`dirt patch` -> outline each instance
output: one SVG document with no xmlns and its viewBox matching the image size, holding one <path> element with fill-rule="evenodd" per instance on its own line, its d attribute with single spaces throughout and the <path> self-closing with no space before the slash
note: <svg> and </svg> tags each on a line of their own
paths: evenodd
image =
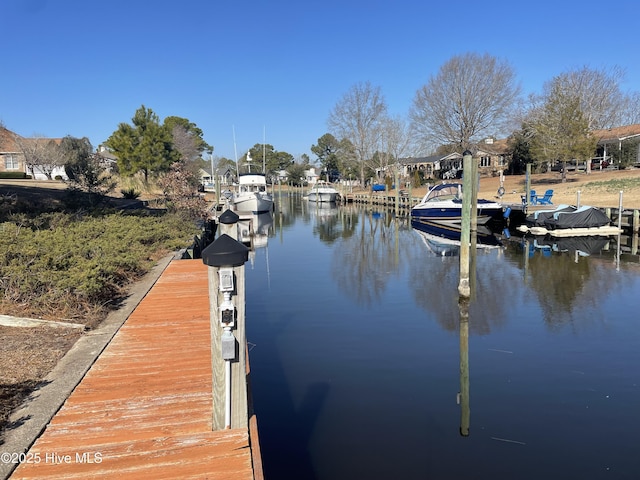
<svg viewBox="0 0 640 480">
<path fill-rule="evenodd" d="M 11 427 L 8 422 L 9 416 L 12 410 L 23 403 L 34 390 L 43 385 L 43 380 L 58 362 L 81 336 L 81 331 L 76 328 L 52 327 L 14 327 L 0 326 L 0 445 L 2 441 L 2 432 Z"/>
</svg>

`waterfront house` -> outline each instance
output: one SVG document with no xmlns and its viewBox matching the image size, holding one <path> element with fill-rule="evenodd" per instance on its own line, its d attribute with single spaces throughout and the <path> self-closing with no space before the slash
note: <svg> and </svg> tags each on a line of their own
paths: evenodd
<svg viewBox="0 0 640 480">
<path fill-rule="evenodd" d="M 600 130 L 594 130 L 593 135 L 598 139 L 596 156 L 594 160 L 611 164 L 611 160 L 622 155 L 627 156 L 630 165 L 640 166 L 640 124 L 634 124 Z"/>
</svg>

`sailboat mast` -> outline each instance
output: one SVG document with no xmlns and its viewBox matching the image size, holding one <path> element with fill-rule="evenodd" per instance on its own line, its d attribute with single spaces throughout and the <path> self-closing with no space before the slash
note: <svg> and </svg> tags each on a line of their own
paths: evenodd
<svg viewBox="0 0 640 480">
<path fill-rule="evenodd" d="M 236 172 L 239 177 L 239 168 L 238 161 L 236 143 L 235 128 L 236 127 L 232 126 L 233 134 L 234 147 L 234 151 L 236 166 Z"/>
<path fill-rule="evenodd" d="M 266 147 L 265 143 L 266 135 L 265 127 L 263 125 L 263 173 L 266 174 Z"/>
</svg>

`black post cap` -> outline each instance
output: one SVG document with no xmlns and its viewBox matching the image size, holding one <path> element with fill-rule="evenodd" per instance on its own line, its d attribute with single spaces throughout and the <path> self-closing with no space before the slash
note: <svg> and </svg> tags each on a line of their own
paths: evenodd
<svg viewBox="0 0 640 480">
<path fill-rule="evenodd" d="M 218 267 L 233 267 L 242 266 L 248 259 L 249 248 L 226 234 L 223 234 L 202 251 L 201 257 L 205 265 Z"/>
<path fill-rule="evenodd" d="M 219 223 L 228 225 L 237 223 L 239 219 L 239 215 L 229 209 L 227 209 L 224 213 L 219 216 Z"/>
</svg>

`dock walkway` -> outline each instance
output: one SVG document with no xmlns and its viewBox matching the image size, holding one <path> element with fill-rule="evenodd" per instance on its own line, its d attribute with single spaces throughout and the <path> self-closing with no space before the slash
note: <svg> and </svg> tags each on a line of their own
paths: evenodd
<svg viewBox="0 0 640 480">
<path fill-rule="evenodd" d="M 197 478 L 233 480 L 263 478 L 256 431 L 244 429 L 212 430 L 213 415 L 208 276 L 207 267 L 201 260 L 173 260 L 113 338 L 24 457 L 27 461 L 20 464 L 11 475 L 10 479 L 58 479 L 91 478 L 146 479 Z M 255 428 L 255 419 L 249 423 Z"/>
</svg>

